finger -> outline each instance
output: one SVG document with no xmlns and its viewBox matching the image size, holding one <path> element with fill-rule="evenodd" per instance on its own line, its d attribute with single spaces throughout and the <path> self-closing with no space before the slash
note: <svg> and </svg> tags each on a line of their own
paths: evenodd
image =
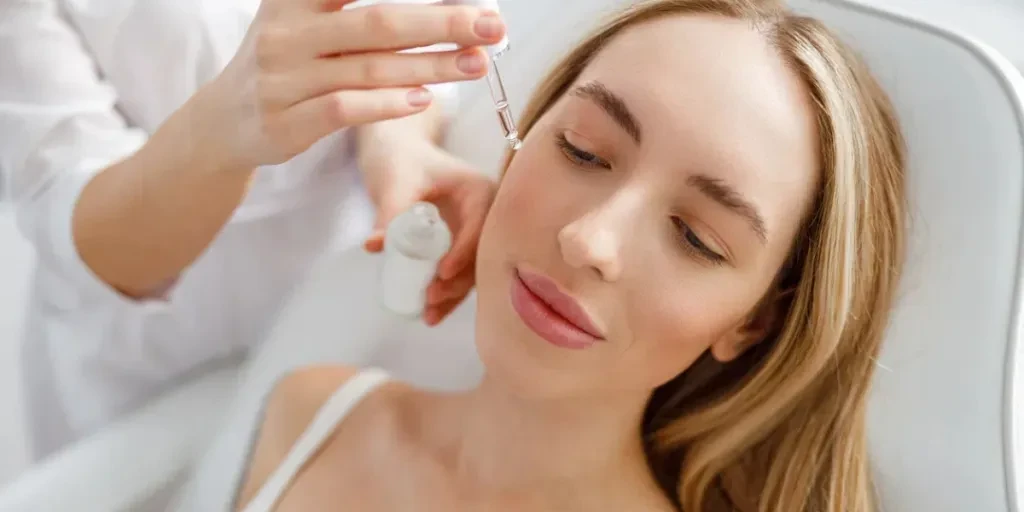
<svg viewBox="0 0 1024 512">
<path fill-rule="evenodd" d="M 456 235 L 452 248 L 443 258 L 440 263 L 438 272 L 441 279 L 450 279 L 471 265 L 475 259 L 485 217 L 486 211 L 463 216 L 462 224 Z"/>
<path fill-rule="evenodd" d="M 465 297 L 460 297 L 462 298 L 453 299 L 437 306 L 431 306 L 425 311 L 424 320 L 427 325 L 434 326 L 439 324 L 446 318 L 464 301 Z"/>
<path fill-rule="evenodd" d="M 487 73 L 488 57 L 482 49 L 475 47 L 457 51 L 414 53 L 377 52 L 315 59 L 302 69 L 290 71 L 277 75 L 269 93 L 278 95 L 272 100 L 283 105 L 291 105 L 307 99 L 339 90 L 414 87 L 429 84 L 474 80 L 482 77 Z"/>
<path fill-rule="evenodd" d="M 438 171 L 439 176 L 435 181 L 435 188 L 442 189 L 450 189 L 455 188 L 462 184 L 467 176 L 472 177 L 478 177 L 482 176 L 473 165 L 447 151 L 439 148 L 434 158 L 431 163 L 431 167 Z"/>
<path fill-rule="evenodd" d="M 286 150 L 297 154 L 325 136 L 343 128 L 411 115 L 425 110 L 432 100 L 432 95 L 424 89 L 397 89 L 357 90 L 340 91 L 304 101 L 286 110 L 267 122 L 263 128 L 268 135 Z"/>
<path fill-rule="evenodd" d="M 259 4 L 259 11 L 264 15 L 270 19 L 295 19 L 297 14 L 301 16 L 303 15 L 316 14 L 341 10 L 350 4 L 356 3 L 359 0 L 262 0 Z"/>
<path fill-rule="evenodd" d="M 406 190 L 393 184 L 375 199 L 376 205 L 376 217 L 373 229 L 377 232 L 383 233 L 394 218 L 399 215 L 407 209 L 419 199 L 419 195 L 411 195 L 405 192 Z"/>
<path fill-rule="evenodd" d="M 479 180 L 478 190 L 467 192 L 461 197 L 452 198 L 456 202 L 455 211 L 456 219 L 451 223 L 457 227 L 451 250 L 441 260 L 438 271 L 439 276 L 443 279 L 451 279 L 475 260 L 476 252 L 481 234 L 493 193 L 490 189 L 490 184 L 484 178 L 474 177 L 469 179 Z M 448 183 L 442 181 L 426 195 L 427 200 L 437 199 L 447 194 L 457 194 Z"/>
<path fill-rule="evenodd" d="M 378 253 L 384 250 L 384 232 L 376 231 L 364 242 L 364 250 L 371 253 Z"/>
<path fill-rule="evenodd" d="M 342 9 L 345 5 L 353 3 L 358 0 L 263 0 L 259 5 L 259 10 L 275 18 L 286 13 L 304 12 L 306 13 Z"/>
<path fill-rule="evenodd" d="M 404 50 L 446 43 L 452 43 L 462 47 L 484 46 L 499 43 L 505 34 L 505 25 L 497 13 L 466 6 L 419 5 L 394 4 L 390 5 L 375 5 L 341 10 L 319 16 L 301 36 L 302 45 L 307 51 L 307 57 L 343 53 L 359 53 L 392 50 Z"/>
<path fill-rule="evenodd" d="M 323 12 L 328 12 L 340 10 L 347 5 L 357 1 L 355 0 L 310 0 L 316 9 Z"/>
<path fill-rule="evenodd" d="M 389 225 L 394 218 L 400 214 L 411 204 L 417 199 L 404 197 L 399 194 L 385 194 L 378 198 L 376 218 L 373 228 L 373 231 L 364 244 L 364 248 L 369 252 L 373 253 L 382 251 L 385 245 L 386 231 Z"/>
<path fill-rule="evenodd" d="M 451 279 L 447 279 L 435 280 L 428 289 L 427 294 L 427 305 L 436 305 L 452 299 L 462 297 L 469 293 L 475 284 L 475 273 L 473 269 L 467 269 Z"/>
</svg>

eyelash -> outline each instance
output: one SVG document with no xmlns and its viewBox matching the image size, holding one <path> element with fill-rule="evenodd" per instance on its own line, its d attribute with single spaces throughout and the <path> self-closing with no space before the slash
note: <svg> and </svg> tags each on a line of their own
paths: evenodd
<svg viewBox="0 0 1024 512">
<path fill-rule="evenodd" d="M 719 265 L 725 262 L 725 258 L 707 247 L 690 227 L 680 217 L 671 218 L 681 244 L 685 250 L 696 256 L 704 259 L 715 265 Z M 564 134 L 557 134 L 557 145 L 567 160 L 582 167 L 610 169 L 610 164 L 594 154 L 582 150 L 568 141 Z"/>
<path fill-rule="evenodd" d="M 713 251 L 704 243 L 700 239 L 694 231 L 679 217 L 672 217 L 671 219 L 684 250 L 692 253 L 715 265 L 720 265 L 726 262 L 725 257 Z"/>
<path fill-rule="evenodd" d="M 579 166 L 592 168 L 597 167 L 605 169 L 610 169 L 611 165 L 599 157 L 591 153 L 585 151 L 570 143 L 567 139 L 564 134 L 557 134 L 557 143 L 559 148 L 565 157 L 571 162 Z"/>
</svg>

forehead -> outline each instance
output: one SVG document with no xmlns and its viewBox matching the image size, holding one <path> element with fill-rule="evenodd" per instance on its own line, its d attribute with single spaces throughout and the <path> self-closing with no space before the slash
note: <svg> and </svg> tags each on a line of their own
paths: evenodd
<svg viewBox="0 0 1024 512">
<path fill-rule="evenodd" d="M 816 122 L 806 85 L 768 39 L 751 22 L 710 15 L 681 15 L 665 17 L 636 25 L 616 36 L 585 69 L 577 82 L 599 81 L 624 99 L 643 127 L 644 145 L 684 161 L 670 164 L 689 166 L 730 181 L 749 195 L 782 196 L 792 201 L 794 194 L 807 195 L 816 178 L 818 154 Z M 753 197 L 759 203 L 772 203 L 772 197 Z"/>
</svg>

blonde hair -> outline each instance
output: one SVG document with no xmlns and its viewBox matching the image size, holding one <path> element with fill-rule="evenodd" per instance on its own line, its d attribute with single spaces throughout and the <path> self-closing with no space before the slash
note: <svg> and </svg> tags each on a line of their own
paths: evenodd
<svg viewBox="0 0 1024 512">
<path fill-rule="evenodd" d="M 866 453 L 866 404 L 870 383 L 902 263 L 905 225 L 903 141 L 890 101 L 859 58 L 819 21 L 791 13 L 777 0 L 648 0 L 633 5 L 604 24 L 567 55 L 540 84 L 522 117 L 521 130 L 525 135 L 545 112 L 566 93 L 592 59 L 621 31 L 642 22 L 671 15 L 707 14 L 752 21 L 806 84 L 816 110 L 820 138 L 821 190 L 788 263 L 762 304 L 773 303 L 781 309 L 780 319 L 765 339 L 733 363 L 720 365 L 706 354 L 688 370 L 653 393 L 642 428 L 652 470 L 676 505 L 688 511 L 717 510 L 808 512 L 858 512 L 876 509 Z"/>
</svg>

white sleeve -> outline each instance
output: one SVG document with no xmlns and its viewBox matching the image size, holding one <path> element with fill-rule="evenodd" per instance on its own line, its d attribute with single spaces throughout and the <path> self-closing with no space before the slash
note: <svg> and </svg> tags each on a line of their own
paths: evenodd
<svg viewBox="0 0 1024 512">
<path fill-rule="evenodd" d="M 117 97 L 112 87 L 98 76 L 95 64 L 74 30 L 63 18 L 54 0 L 6 0 L 0 3 L 0 95 L 0 173 L 3 179 L 3 200 L 13 202 L 21 232 L 35 248 L 38 261 L 59 277 L 47 295 L 56 302 L 53 306 L 73 308 L 81 301 L 94 299 L 98 296 L 114 297 L 123 302 L 129 301 L 95 276 L 79 256 L 72 237 L 71 220 L 73 209 L 83 187 L 102 169 L 132 154 L 146 142 L 147 134 L 129 126 L 116 109 Z"/>
</svg>

